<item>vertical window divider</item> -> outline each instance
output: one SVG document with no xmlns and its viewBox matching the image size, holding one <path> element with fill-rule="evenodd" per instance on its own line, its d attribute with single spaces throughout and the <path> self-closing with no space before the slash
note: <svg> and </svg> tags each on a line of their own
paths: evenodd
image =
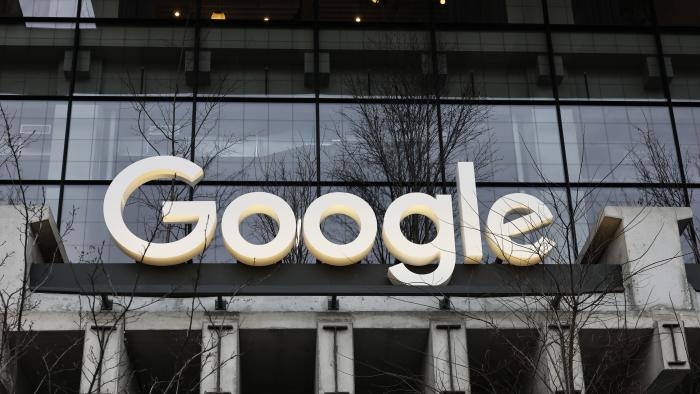
<svg viewBox="0 0 700 394">
<path fill-rule="evenodd" d="M 319 59 L 320 55 L 319 24 L 320 4 L 319 0 L 314 0 L 313 3 L 314 21 L 313 28 L 313 52 L 314 72 L 313 76 L 314 80 L 315 132 L 315 151 L 316 155 L 315 159 L 316 163 L 316 178 L 315 182 L 316 186 L 316 193 L 317 197 L 321 195 L 321 157 L 320 140 L 321 136 L 320 123 L 320 92 Z"/>
<path fill-rule="evenodd" d="M 77 0 L 75 21 L 71 63 L 71 76 L 69 84 L 68 99 L 66 113 L 66 123 L 64 133 L 64 142 L 58 200 L 58 211 L 56 215 L 57 226 L 60 233 L 62 223 L 63 215 L 62 215 L 65 190 L 65 184 L 66 178 L 70 131 L 71 124 L 73 99 L 76 81 L 78 53 L 80 46 L 80 18 L 83 0 Z"/>
<path fill-rule="evenodd" d="M 574 262 L 578 254 L 578 243 L 576 231 L 576 220 L 573 205 L 569 172 L 561 112 L 561 106 L 555 72 L 555 65 L 552 35 L 549 17 L 547 0 L 541 0 L 546 42 L 550 81 L 554 98 L 561 153 L 566 196 L 567 200 L 567 207 L 570 218 L 569 226 L 570 230 L 571 240 L 567 239 L 565 241 L 570 254 L 573 248 L 573 259 L 570 255 L 570 261 Z"/>
<path fill-rule="evenodd" d="M 439 154 L 439 162 L 441 182 L 441 189 L 443 194 L 447 194 L 446 179 L 446 165 L 444 153 L 443 131 L 440 94 L 440 89 L 438 69 L 437 41 L 434 17 L 434 1 L 428 0 L 429 4 L 429 31 L 430 37 L 431 69 L 431 76 L 434 93 L 434 104 L 436 111 L 436 115 L 438 132 Z"/>
</svg>

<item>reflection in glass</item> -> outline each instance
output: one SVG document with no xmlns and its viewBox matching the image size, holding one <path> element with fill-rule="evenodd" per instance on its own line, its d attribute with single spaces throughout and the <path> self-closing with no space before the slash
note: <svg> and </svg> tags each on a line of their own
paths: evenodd
<svg viewBox="0 0 700 394">
<path fill-rule="evenodd" d="M 590 106 L 572 107 L 564 106 L 561 110 L 569 171 L 570 181 L 621 182 L 631 182 L 640 181 L 641 174 L 635 164 L 636 159 L 644 161 L 649 153 L 649 146 L 645 141 L 645 134 L 652 135 L 667 152 L 669 162 L 677 166 L 672 132 L 667 107 L 608 107 Z"/>
<path fill-rule="evenodd" d="M 0 205 L 13 205 L 22 210 L 25 204 L 35 208 L 36 209 L 30 209 L 32 217 L 35 213 L 38 219 L 40 208 L 49 208 L 54 220 L 57 220 L 59 195 L 59 186 L 27 185 L 4 185 L 0 187 Z M 18 232 L 17 239 L 21 236 Z"/>
<path fill-rule="evenodd" d="M 669 78 L 671 97 L 676 100 L 697 100 L 700 96 L 700 36 L 696 35 L 664 34 L 661 37 L 664 53 L 666 57 L 665 61 L 667 74 Z"/>
<path fill-rule="evenodd" d="M 547 5 L 551 23 L 558 24 L 599 25 L 629 25 L 633 26 L 646 25 L 651 25 L 651 10 L 649 2 L 645 1 L 627 0 L 547 0 Z"/>
<path fill-rule="evenodd" d="M 0 103 L 5 114 L 1 128 L 4 139 L 0 145 L 0 160 L 3 164 L 0 179 L 16 179 L 33 180 L 60 179 L 61 173 L 66 121 L 67 103 L 59 102 L 33 101 L 4 101 Z M 8 131 L 4 123 L 5 118 L 10 126 Z M 15 156 L 19 163 L 19 169 L 14 162 Z M 12 142 L 8 144 L 8 132 Z"/>
<path fill-rule="evenodd" d="M 92 3 L 92 8 L 94 8 L 94 17 L 101 18 L 119 18 L 150 19 L 188 20 L 194 18 L 195 12 L 194 1 L 190 0 L 150 1 L 128 0 L 84 0 L 83 4 Z"/>
<path fill-rule="evenodd" d="M 314 106 L 310 104 L 222 103 L 201 103 L 198 108 L 198 116 L 200 125 L 195 150 L 197 163 L 205 167 L 206 179 L 221 180 L 311 181 L 316 179 Z"/>
<path fill-rule="evenodd" d="M 649 35 L 614 33 L 553 33 L 552 38 L 555 57 L 556 78 L 558 82 L 560 96 L 564 98 L 643 99 L 663 99 L 662 81 L 653 37 Z"/>
<path fill-rule="evenodd" d="M 541 106 L 485 106 L 485 117 L 475 126 L 483 129 L 484 133 L 476 140 L 458 150 L 452 160 L 447 160 L 448 180 L 452 180 L 457 161 L 474 161 L 477 171 L 477 179 L 492 181 L 549 182 L 563 182 L 562 159 L 555 111 L 553 107 Z M 483 153 L 477 159 L 472 153 L 476 148 Z"/>
<path fill-rule="evenodd" d="M 71 77 L 71 69 L 73 34 L 73 30 L 51 30 L 28 28 L 20 24 L 0 25 L 0 72 L 0 93 L 7 94 L 63 95 L 68 93 L 68 88 Z"/>
<path fill-rule="evenodd" d="M 546 52 L 544 35 L 540 33 L 524 32 L 468 32 L 451 31 L 438 33 L 438 66 L 443 68 L 439 71 L 446 75 L 446 80 L 444 96 L 453 97 L 464 97 L 467 91 L 469 96 L 495 98 L 552 97 L 548 67 L 544 67 L 547 57 L 542 53 Z"/>
<path fill-rule="evenodd" d="M 191 92 L 194 84 L 193 61 L 193 30 L 184 28 L 160 27 L 101 26 L 96 29 L 82 31 L 80 43 L 81 48 L 79 53 L 82 66 L 76 80 L 76 93 L 81 94 L 121 94 L 126 95 L 163 94 L 181 94 Z"/>
<path fill-rule="evenodd" d="M 458 24 L 471 23 L 497 23 L 501 24 L 510 23 L 543 23 L 541 0 L 523 0 L 519 1 L 499 0 L 478 0 L 469 2 L 459 1 L 434 2 L 434 7 L 435 17 L 438 22 Z"/>
<path fill-rule="evenodd" d="M 244 28 L 229 29 L 219 28 L 207 28 L 202 30 L 201 38 L 200 70 L 201 74 L 200 89 L 201 94 L 217 97 L 231 95 L 313 95 L 313 61 L 309 62 L 313 57 L 313 35 L 311 30 L 303 29 L 266 29 Z"/>
<path fill-rule="evenodd" d="M 682 158 L 685 169 L 686 177 L 689 182 L 696 182 L 700 181 L 700 108 L 685 108 L 675 107 L 674 112 Z"/>
<path fill-rule="evenodd" d="M 430 72 L 429 37 L 428 33 L 417 31 L 353 30 L 336 30 L 324 29 L 319 32 L 319 44 L 321 52 L 319 53 L 320 89 L 322 94 L 350 96 L 355 97 L 361 96 L 386 95 L 393 85 L 395 75 L 410 75 L 414 84 L 426 78 Z M 309 60 L 313 64 L 312 56 Z"/>
<path fill-rule="evenodd" d="M 326 0 L 319 3 L 319 21 L 325 21 L 355 23 L 392 22 L 405 22 L 424 23 L 429 11 L 429 3 L 423 0 L 386 0 L 373 2 L 369 0 L 365 1 L 347 0 Z"/>
<path fill-rule="evenodd" d="M 191 133 L 191 103 L 172 102 L 166 103 L 136 101 L 130 102 L 89 102 L 75 101 L 73 105 L 70 140 L 66 175 L 68 179 L 112 179 L 117 173 L 130 164 L 145 157 L 160 155 L 172 155 L 189 158 Z"/>
</svg>

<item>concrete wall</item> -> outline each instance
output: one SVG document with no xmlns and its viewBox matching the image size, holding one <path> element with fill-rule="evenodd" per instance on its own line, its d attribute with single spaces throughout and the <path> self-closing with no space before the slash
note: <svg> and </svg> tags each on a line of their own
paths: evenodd
<svg viewBox="0 0 700 394">
<path fill-rule="evenodd" d="M 305 360 L 315 356 L 314 386 L 319 393 L 338 391 L 351 393 L 367 388 L 367 380 L 358 375 L 371 362 L 355 358 L 376 352 L 395 365 L 418 365 L 419 382 L 411 382 L 425 392 L 448 391 L 468 393 L 483 380 L 477 369 L 490 355 L 482 349 L 497 349 L 501 346 L 513 346 L 532 356 L 528 384 L 540 392 L 565 390 L 561 364 L 567 359 L 557 338 L 567 338 L 571 312 L 565 304 L 553 311 L 548 297 L 451 298 L 451 310 L 441 310 L 439 296 L 398 297 L 338 297 L 339 311 L 329 311 L 327 297 L 228 297 L 227 311 L 214 311 L 215 298 L 169 299 L 110 297 L 114 308 L 110 311 L 101 310 L 101 297 L 32 294 L 22 327 L 33 332 L 74 332 L 82 339 L 82 361 L 81 392 L 88 392 L 90 379 L 101 376 L 101 393 L 134 393 L 143 381 L 141 363 L 151 363 L 154 373 L 171 359 L 159 341 L 139 342 L 139 332 L 163 332 L 165 344 L 171 338 L 197 338 L 192 354 L 198 363 L 183 369 L 200 375 L 199 392 L 249 392 L 246 377 L 272 372 L 250 370 L 259 360 L 275 363 L 295 347 L 293 343 L 280 343 L 280 349 L 254 355 L 241 353 L 240 333 L 306 333 L 315 338 L 315 349 L 301 349 Z M 635 379 L 645 390 L 660 392 L 679 385 L 691 371 L 690 359 L 700 356 L 700 346 L 689 344 L 684 332 L 700 328 L 700 316 L 695 309 L 697 295 L 687 284 L 683 257 L 680 252 L 680 229 L 692 215 L 688 208 L 639 208 L 607 207 L 592 232 L 582 254 L 598 262 L 624 265 L 626 292 L 600 296 L 601 305 L 579 312 L 574 333 L 574 388 L 586 391 L 585 367 L 590 364 L 592 344 L 579 338 L 578 333 L 635 332 L 642 338 L 635 353 L 640 373 Z M 21 215 L 12 207 L 0 207 L 0 214 L 8 224 L 0 228 L 4 250 L 11 251 L 0 277 L 4 291 L 20 286 L 24 276 L 23 245 L 16 230 L 24 225 Z M 1 380 L 10 392 L 37 384 L 21 371 L 33 364 L 26 356 L 4 366 L 6 377 Z M 42 257 L 38 247 L 30 242 L 28 261 L 39 261 Z M 516 335 L 499 346 L 499 332 L 531 333 L 526 336 Z M 367 349 L 367 335 L 379 338 L 388 333 L 389 341 L 375 342 Z M 484 333 L 492 333 L 495 342 L 483 343 Z M 99 332 L 112 334 L 100 343 Z M 498 357 L 517 357 L 509 353 Z M 287 368 L 302 368 L 300 363 Z M 527 343 L 530 334 L 535 343 Z"/>
</svg>

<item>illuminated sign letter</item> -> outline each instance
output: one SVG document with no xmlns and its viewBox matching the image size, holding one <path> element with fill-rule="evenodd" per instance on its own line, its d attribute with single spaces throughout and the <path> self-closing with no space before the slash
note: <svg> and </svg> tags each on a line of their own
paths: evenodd
<svg viewBox="0 0 700 394">
<path fill-rule="evenodd" d="M 474 167 L 472 162 L 458 162 L 457 175 L 458 202 L 460 217 L 460 230 L 464 256 L 464 263 L 469 264 L 477 264 L 481 262 L 483 254 L 482 250 L 480 226 L 478 208 L 478 202 L 476 188 Z"/>
<path fill-rule="evenodd" d="M 531 244 L 524 244 L 513 241 L 512 237 L 519 237 L 553 223 L 553 215 L 543 202 L 531 195 L 520 193 L 513 193 L 500 198 L 493 204 L 487 219 L 486 239 L 491 250 L 498 257 L 509 262 L 514 265 L 524 266 L 537 264 L 551 251 L 555 244 L 552 240 L 543 236 Z M 513 214 L 519 214 L 524 216 L 505 222 L 507 217 Z"/>
<path fill-rule="evenodd" d="M 312 202 L 305 213 L 303 223 L 303 236 L 304 242 L 311 254 L 324 263 L 339 266 L 351 265 L 358 262 L 364 258 L 372 249 L 377 231 L 377 223 L 375 213 L 366 201 L 359 197 L 348 193 L 335 192 L 323 195 Z M 341 245 L 330 241 L 326 238 L 321 230 L 321 222 L 330 215 L 343 214 L 353 219 L 359 225 L 359 232 L 357 236 L 352 242 Z"/>
<path fill-rule="evenodd" d="M 452 219 L 452 200 L 450 195 L 438 195 L 434 197 L 421 193 L 409 193 L 398 198 L 389 205 L 384 216 L 382 236 L 384 243 L 391 254 L 402 262 L 389 268 L 388 273 L 389 279 L 396 284 L 439 286 L 448 283 L 454 270 L 455 262 L 455 244 Z M 428 217 L 434 224 L 436 228 L 436 236 L 431 242 L 424 244 L 417 244 L 408 240 L 402 233 L 400 225 L 402 220 L 413 213 Z M 432 272 L 425 274 L 418 274 L 409 270 L 405 265 L 421 266 L 429 264 L 437 260 L 437 266 Z"/>
<path fill-rule="evenodd" d="M 290 206 L 281 198 L 272 194 L 263 192 L 255 192 L 242 195 L 231 202 L 224 212 L 222 219 L 222 235 L 225 246 L 232 255 L 240 262 L 248 265 L 261 266 L 271 265 L 281 260 L 287 255 L 293 246 L 297 236 L 295 215 Z M 240 232 L 240 224 L 248 217 L 257 214 L 264 214 L 278 223 L 278 233 L 271 241 L 265 244 L 254 244 L 247 241 Z"/>
<path fill-rule="evenodd" d="M 196 223 L 190 234 L 179 240 L 167 243 L 150 242 L 139 238 L 126 226 L 123 216 L 123 210 L 131 194 L 142 185 L 150 181 L 163 179 L 183 181 L 192 186 L 196 185 L 204 176 L 202 168 L 186 159 L 170 156 L 157 156 L 140 160 L 128 166 L 115 177 L 106 193 L 103 206 L 103 212 L 107 228 L 118 247 L 130 257 L 145 264 L 165 266 L 186 262 L 204 250 L 214 237 L 217 222 L 215 201 L 164 201 L 162 207 L 163 223 Z"/>
</svg>

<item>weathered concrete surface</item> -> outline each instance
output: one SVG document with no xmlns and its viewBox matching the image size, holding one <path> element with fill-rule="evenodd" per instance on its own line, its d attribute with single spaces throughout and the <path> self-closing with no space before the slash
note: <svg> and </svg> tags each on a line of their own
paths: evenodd
<svg viewBox="0 0 700 394">
<path fill-rule="evenodd" d="M 425 366 L 425 393 L 444 392 L 459 392 L 470 393 L 469 374 L 469 366 L 466 329 L 462 321 L 454 319 L 450 320 L 438 320 L 430 322 L 430 329 Z"/>
<path fill-rule="evenodd" d="M 353 326 L 350 317 L 339 313 L 336 317 L 322 316 L 317 323 L 316 368 L 316 393 L 321 394 L 335 392 L 355 393 L 354 372 Z"/>
<path fill-rule="evenodd" d="M 202 353 L 201 358 L 202 362 L 201 373 L 200 394 L 211 392 L 224 392 L 235 394 L 240 393 L 240 364 L 239 327 L 236 315 L 226 314 L 207 314 L 205 319 L 202 323 Z"/>
<path fill-rule="evenodd" d="M 336 332 L 339 391 L 354 392 L 353 330 L 373 328 L 425 330 L 430 339 L 425 354 L 426 384 L 469 393 L 468 343 L 470 329 L 517 329 L 540 330 L 539 322 L 548 322 L 550 305 L 539 297 L 451 298 L 451 310 L 440 310 L 440 297 L 339 297 L 340 312 L 328 311 L 327 297 L 228 297 L 227 312 L 214 312 L 215 298 L 173 299 L 111 297 L 118 311 L 119 305 L 130 305 L 131 311 L 120 321 L 104 347 L 107 353 L 101 373 L 103 393 L 129 392 L 132 374 L 123 340 L 127 330 L 189 330 L 192 326 L 202 330 L 202 391 L 217 389 L 218 349 L 215 329 L 208 328 L 214 324 L 229 325 L 233 327 L 220 341 L 222 358 L 230 360 L 221 365 L 219 389 L 235 393 L 240 390 L 238 329 L 302 329 L 317 330 L 316 388 L 318 392 L 332 391 L 335 387 L 335 358 L 332 349 L 332 331 L 322 329 L 322 325 L 345 324 L 349 329 Z M 681 333 L 677 328 L 674 335 L 676 354 L 670 344 L 671 331 L 663 332 L 663 324 L 680 320 L 686 327 L 700 327 L 700 316 L 691 302 L 699 296 L 688 288 L 680 248 L 679 226 L 686 224 L 691 212 L 686 208 L 642 208 L 608 207 L 603 213 L 582 255 L 595 257 L 595 263 L 624 264 L 627 283 L 626 294 L 605 294 L 603 303 L 586 316 L 586 329 L 654 329 L 657 340 L 652 342 L 646 354 L 648 361 L 640 377 L 650 391 L 673 387 L 687 372 L 687 367 L 672 362 L 690 358 Z M 84 371 L 97 371 L 94 354 L 99 345 L 93 325 L 108 325 L 109 319 L 100 322 L 94 316 L 111 316 L 107 313 L 92 314 L 93 307 L 99 310 L 99 297 L 38 294 L 30 294 L 31 307 L 25 314 L 24 329 L 55 331 L 85 330 Z M 0 207 L 0 215 L 6 224 L 0 227 L 0 240 L 4 253 L 10 253 L 4 266 L 0 267 L 0 284 L 3 291 L 20 287 L 24 276 L 24 245 L 18 232 L 23 225 L 23 220 L 14 207 Z M 556 370 L 560 359 L 553 341 L 542 340 L 540 346 L 547 355 L 539 366 L 551 380 L 545 381 L 549 388 L 558 389 Z M 45 258 L 31 238 L 27 250 L 28 262 L 41 261 Z M 447 346 L 445 332 L 436 328 L 441 323 L 460 325 L 450 335 L 451 355 L 446 354 Z M 586 388 L 577 368 L 576 389 Z"/>
<path fill-rule="evenodd" d="M 688 225 L 692 217 L 692 210 L 688 208 L 654 207 L 609 207 L 605 208 L 601 214 L 596 226 L 591 232 L 578 261 L 586 263 L 609 264 L 622 264 L 625 286 L 633 308 L 640 310 L 645 309 L 660 309 L 687 310 L 692 308 L 692 299 L 685 272 L 684 260 L 681 248 L 680 230 Z"/>
</svg>

